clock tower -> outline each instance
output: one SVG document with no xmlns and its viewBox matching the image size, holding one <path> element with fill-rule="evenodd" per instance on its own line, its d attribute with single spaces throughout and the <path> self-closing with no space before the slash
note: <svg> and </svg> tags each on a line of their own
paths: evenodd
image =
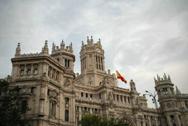
<svg viewBox="0 0 188 126">
<path fill-rule="evenodd" d="M 88 36 L 86 44 L 82 41 L 82 45 L 80 53 L 81 67 L 81 75 L 85 76 L 84 79 L 86 84 L 95 86 L 100 85 L 102 79 L 102 75 L 105 74 L 104 57 L 104 50 L 102 48 L 101 41 L 100 39 L 96 42 L 95 43 L 91 35 L 90 39 Z"/>
</svg>

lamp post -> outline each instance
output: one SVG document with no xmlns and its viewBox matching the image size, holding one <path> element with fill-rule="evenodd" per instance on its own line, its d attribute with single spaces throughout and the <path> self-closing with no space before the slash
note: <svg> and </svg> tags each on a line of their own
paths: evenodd
<svg viewBox="0 0 188 126">
<path fill-rule="evenodd" d="M 146 95 L 147 95 L 152 98 L 152 101 L 155 105 L 155 107 L 158 113 L 160 113 L 157 102 L 156 97 L 157 96 L 156 92 L 152 93 L 147 90 L 145 92 L 147 93 L 143 95 L 145 96 Z M 159 118 L 160 124 L 160 126 L 161 126 L 161 118 Z"/>
<path fill-rule="evenodd" d="M 143 95 L 149 95 L 147 96 L 152 97 L 152 101 L 155 105 L 155 108 L 158 109 L 158 106 L 156 98 L 156 93 L 154 92 L 153 94 L 150 92 L 146 90 L 145 92 L 147 93 Z"/>
</svg>

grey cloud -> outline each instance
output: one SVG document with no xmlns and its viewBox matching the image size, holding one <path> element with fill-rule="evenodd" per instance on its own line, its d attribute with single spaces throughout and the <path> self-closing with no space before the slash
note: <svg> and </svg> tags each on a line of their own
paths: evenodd
<svg viewBox="0 0 188 126">
<path fill-rule="evenodd" d="M 76 55 L 76 72 L 79 72 L 79 54 L 81 42 L 83 39 L 85 41 L 87 35 L 93 35 L 95 40 L 101 37 L 103 47 L 105 50 L 105 54 L 106 68 L 110 68 L 112 72 L 117 69 L 126 74 L 127 79 L 135 79 L 139 91 L 144 92 L 144 86 L 154 92 L 154 85 L 153 78 L 158 72 L 159 74 L 166 72 L 172 75 L 174 82 L 178 84 L 183 91 L 187 91 L 188 89 L 182 89 L 188 81 L 184 74 L 186 74 L 188 59 L 187 55 L 188 51 L 188 36 L 188 25 L 187 21 L 188 17 L 188 0 L 150 0 L 146 1 L 138 0 L 127 0 L 113 1 L 103 0 L 91 1 L 93 0 L 85 1 L 80 0 L 72 1 L 66 1 L 58 0 L 54 1 L 50 0 L 46 1 L 42 0 L 39 1 L 35 0 L 33 1 L 14 0 L 10 1 L 0 1 L 0 70 L 1 68 L 0 78 L 11 72 L 11 65 L 10 58 L 13 57 L 17 42 L 21 42 L 22 52 L 27 53 L 41 51 L 45 39 L 49 39 L 49 48 L 54 41 L 57 45 L 63 38 L 67 44 L 73 41 L 74 52 Z"/>
</svg>

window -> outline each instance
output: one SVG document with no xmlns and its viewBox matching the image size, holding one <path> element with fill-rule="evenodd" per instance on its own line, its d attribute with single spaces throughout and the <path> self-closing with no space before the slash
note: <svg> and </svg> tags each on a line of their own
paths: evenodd
<svg viewBox="0 0 188 126">
<path fill-rule="evenodd" d="M 58 82 L 59 78 L 59 72 L 57 70 L 56 75 L 56 79 Z"/>
<path fill-rule="evenodd" d="M 26 68 L 27 70 L 26 71 L 27 75 L 30 75 L 31 73 L 31 65 L 27 65 Z"/>
<path fill-rule="evenodd" d="M 83 97 L 83 92 L 81 92 L 81 97 Z"/>
<path fill-rule="evenodd" d="M 174 126 L 176 126 L 176 124 L 175 120 L 174 115 L 169 116 L 171 117 L 171 121 L 173 125 Z"/>
<path fill-rule="evenodd" d="M 76 106 L 76 112 L 80 111 L 79 110 L 79 106 Z"/>
<path fill-rule="evenodd" d="M 124 96 L 124 102 L 126 102 L 126 96 Z"/>
<path fill-rule="evenodd" d="M 27 105 L 27 100 L 22 100 L 21 105 L 21 109 L 22 111 L 26 111 Z"/>
<path fill-rule="evenodd" d="M 119 95 L 117 95 L 117 101 L 119 101 Z"/>
<path fill-rule="evenodd" d="M 66 59 L 64 60 L 65 62 L 65 67 L 68 68 L 70 63 L 70 60 Z"/>
<path fill-rule="evenodd" d="M 65 121 L 68 122 L 69 120 L 69 110 L 65 110 Z"/>
<path fill-rule="evenodd" d="M 69 98 L 67 96 L 65 99 L 65 104 L 66 106 L 69 105 Z"/>
<path fill-rule="evenodd" d="M 123 100 L 122 96 L 121 95 L 120 97 L 121 103 Z"/>
<path fill-rule="evenodd" d="M 23 76 L 24 74 L 24 70 L 25 66 L 24 65 L 20 65 L 20 75 Z"/>
<path fill-rule="evenodd" d="M 35 92 L 35 87 L 32 87 L 31 89 L 31 93 L 34 94 Z"/>
<path fill-rule="evenodd" d="M 34 64 L 33 67 L 33 74 L 36 74 L 34 75 L 38 74 L 38 64 Z"/>
<path fill-rule="evenodd" d="M 130 98 L 128 96 L 128 103 L 130 103 Z"/>
<path fill-rule="evenodd" d="M 99 99 L 103 98 L 102 97 L 100 92 L 99 95 Z"/>
<path fill-rule="evenodd" d="M 86 93 L 86 99 L 88 97 L 88 93 Z"/>
<path fill-rule="evenodd" d="M 90 96 L 91 99 L 93 97 L 91 93 Z"/>
<path fill-rule="evenodd" d="M 168 94 L 168 92 L 167 88 L 163 88 L 163 94 L 166 95 Z"/>
<path fill-rule="evenodd" d="M 53 118 L 55 118 L 56 114 L 56 102 L 52 100 L 50 100 L 49 105 L 49 116 Z"/>
<path fill-rule="evenodd" d="M 48 77 L 51 77 L 52 71 L 52 69 L 49 65 L 48 72 Z"/>
<path fill-rule="evenodd" d="M 115 94 L 113 94 L 113 100 L 115 100 Z"/>
</svg>

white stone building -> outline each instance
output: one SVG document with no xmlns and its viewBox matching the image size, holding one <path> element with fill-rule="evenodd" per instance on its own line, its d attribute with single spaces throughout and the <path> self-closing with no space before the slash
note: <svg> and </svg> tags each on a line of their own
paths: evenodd
<svg viewBox="0 0 188 126">
<path fill-rule="evenodd" d="M 47 41 L 42 49 L 41 53 L 27 54 L 22 54 L 20 44 L 17 45 L 15 56 L 12 60 L 12 65 L 11 86 L 20 86 L 20 91 L 23 95 L 24 101 L 28 103 L 30 109 L 27 113 L 26 117 L 30 122 L 30 126 L 78 126 L 79 121 L 83 115 L 89 113 L 107 117 L 122 118 L 131 126 L 161 126 L 184 126 L 188 126 L 188 94 L 181 94 L 179 90 L 174 91 L 174 88 L 169 76 L 164 75 L 164 78 L 159 77 L 155 78 L 156 90 L 158 93 L 159 101 L 161 108 L 156 110 L 157 109 L 147 108 L 147 101 L 145 96 L 139 96 L 135 84 L 133 80 L 130 81 L 130 89 L 121 88 L 117 86 L 117 80 L 115 74 L 111 73 L 109 69 L 106 73 L 104 59 L 104 52 L 100 40 L 96 42 L 91 38 L 88 37 L 86 44 L 82 43 L 80 54 L 81 70 L 81 74 L 74 74 L 74 68 L 75 56 L 73 52 L 72 44 L 65 46 L 64 42 L 61 42 L 60 46 L 53 45 L 51 54 L 49 53 Z"/>
</svg>

